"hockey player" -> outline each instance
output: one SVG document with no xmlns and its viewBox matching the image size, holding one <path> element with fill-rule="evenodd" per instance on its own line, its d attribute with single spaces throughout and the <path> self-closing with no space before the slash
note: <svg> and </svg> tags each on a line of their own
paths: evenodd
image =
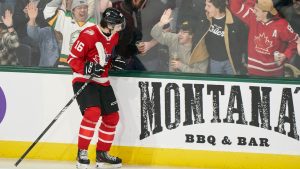
<svg viewBox="0 0 300 169">
<path fill-rule="evenodd" d="M 80 127 L 78 139 L 77 169 L 86 169 L 90 163 L 87 152 L 91 140 L 94 134 L 95 128 L 100 116 L 102 116 L 102 120 L 99 129 L 95 129 L 98 131 L 98 140 L 96 150 L 96 168 L 116 168 L 122 166 L 122 161 L 120 158 L 109 155 L 108 152 L 114 139 L 115 131 L 119 120 L 118 105 L 112 88 L 108 79 L 108 72 L 111 68 L 120 70 L 125 68 L 125 62 L 119 57 L 113 58 L 113 50 L 118 41 L 119 36 L 118 32 L 122 30 L 125 26 L 125 20 L 123 14 L 115 8 L 108 8 L 104 11 L 100 24 L 87 28 L 82 31 L 72 47 L 71 52 L 67 60 L 74 73 L 73 86 L 75 94 L 87 80 L 91 76 L 93 76 L 92 80 L 78 97 L 77 101 L 83 116 Z"/>
</svg>

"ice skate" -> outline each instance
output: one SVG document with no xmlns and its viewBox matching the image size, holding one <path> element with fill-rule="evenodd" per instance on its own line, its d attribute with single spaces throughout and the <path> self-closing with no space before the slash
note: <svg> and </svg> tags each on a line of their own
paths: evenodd
<svg viewBox="0 0 300 169">
<path fill-rule="evenodd" d="M 122 167 L 122 160 L 120 158 L 109 155 L 107 152 L 101 151 L 97 151 L 96 154 L 96 169 L 101 169 L 114 168 L 118 168 Z"/>
<path fill-rule="evenodd" d="M 78 150 L 77 159 L 77 166 L 76 164 L 77 169 L 87 169 L 90 163 L 90 160 L 88 158 L 88 151 L 86 150 Z"/>
</svg>

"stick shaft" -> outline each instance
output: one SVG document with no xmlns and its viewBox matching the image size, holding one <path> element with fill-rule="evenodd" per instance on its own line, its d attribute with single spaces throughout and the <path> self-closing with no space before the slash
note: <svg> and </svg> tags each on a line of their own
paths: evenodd
<svg viewBox="0 0 300 169">
<path fill-rule="evenodd" d="M 16 168 L 19 165 L 26 156 L 39 141 L 52 126 L 58 119 L 63 113 L 71 104 L 78 96 L 90 82 L 93 77 L 92 75 L 84 84 L 76 93 L 69 101 L 64 107 L 56 116 L 51 122 L 43 131 L 38 137 L 31 145 L 23 154 L 18 160 L 15 164 Z"/>
</svg>

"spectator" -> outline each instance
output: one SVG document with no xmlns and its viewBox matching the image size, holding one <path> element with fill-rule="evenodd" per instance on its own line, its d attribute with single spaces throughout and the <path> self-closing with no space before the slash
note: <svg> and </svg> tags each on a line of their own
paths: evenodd
<svg viewBox="0 0 300 169">
<path fill-rule="evenodd" d="M 246 23 L 249 29 L 248 42 L 248 71 L 249 75 L 268 76 L 284 76 L 284 69 L 283 64 L 295 54 L 296 50 L 296 41 L 298 38 L 298 36 L 293 30 L 286 20 L 279 17 L 277 11 L 274 7 L 272 0 L 246 0 L 245 2 L 242 0 L 229 0 L 231 11 L 237 16 L 244 22 Z M 275 57 L 274 55 L 278 50 L 279 54 Z"/>
<path fill-rule="evenodd" d="M 39 46 L 40 53 L 40 57 L 39 66 L 44 67 L 53 67 L 55 64 L 59 56 L 59 49 L 53 29 L 50 26 L 41 28 L 40 26 L 36 24 L 36 19 L 38 15 L 38 10 L 37 5 L 33 3 L 29 3 L 27 10 L 28 12 L 29 21 L 27 27 L 27 32 L 28 36 L 34 40 Z"/>
<path fill-rule="evenodd" d="M 207 31 L 210 24 L 208 19 L 207 18 L 205 8 L 205 0 L 181 0 L 181 1 L 178 13 L 178 23 L 182 23 L 183 21 L 188 19 L 194 21 L 194 26 L 198 28 L 194 35 L 194 41 L 196 41 L 198 42 L 200 38 L 204 36 L 204 35 Z"/>
<path fill-rule="evenodd" d="M 13 15 L 14 27 L 15 28 L 17 33 L 18 33 L 19 40 L 21 44 L 20 45 L 24 51 L 19 51 L 20 55 L 19 58 L 22 57 L 26 57 L 28 60 L 28 66 L 37 66 L 39 62 L 40 56 L 38 45 L 35 41 L 28 36 L 27 31 L 27 24 L 29 20 L 28 13 L 27 9 L 29 5 L 29 3 L 33 3 L 38 4 L 38 9 L 40 14 L 37 16 L 36 20 L 36 24 L 41 27 L 43 27 L 48 26 L 48 25 L 44 18 L 41 11 L 44 9 L 42 1 L 43 2 L 48 0 L 18 0 L 17 2 L 16 0 L 15 10 Z M 29 53 L 29 56 L 22 55 L 22 53 Z"/>
<path fill-rule="evenodd" d="M 168 65 L 169 61 L 168 52 L 168 47 L 162 45 L 153 40 L 153 39 L 150 33 L 153 27 L 160 19 L 162 15 L 165 10 L 171 8 L 173 12 L 172 11 L 172 16 L 173 20 L 170 22 L 175 22 L 170 24 L 170 26 L 175 25 L 176 20 L 174 18 L 174 10 L 176 7 L 176 2 L 173 0 L 157 0 L 153 1 L 149 1 L 147 4 L 147 8 L 143 9 L 143 10 L 141 14 L 142 26 L 142 32 L 143 36 L 142 41 L 145 42 L 140 44 L 144 44 L 143 49 L 141 49 L 141 53 L 140 57 L 139 57 L 147 70 L 148 71 L 167 71 L 169 70 Z M 171 31 L 176 31 L 176 28 Z M 153 9 L 155 9 L 155 12 L 153 12 Z"/>
<path fill-rule="evenodd" d="M 138 53 L 142 52 L 143 49 L 144 51 L 144 46 L 142 49 L 142 47 L 138 49 L 136 45 L 137 42 L 142 40 L 142 35 L 140 11 L 145 7 L 148 0 L 125 0 L 123 1 L 117 1 L 113 3 L 113 7 L 120 10 L 124 15 L 126 19 L 126 26 L 124 30 L 120 32 L 120 37 L 118 45 L 116 47 L 116 53 L 126 59 L 127 66 L 126 70 L 146 70 L 144 66 L 137 56 Z"/>
<path fill-rule="evenodd" d="M 78 37 L 80 32 L 87 27 L 95 25 L 93 18 L 88 18 L 88 5 L 87 0 L 72 0 L 71 11 L 66 11 L 60 8 L 62 4 L 62 0 L 53 0 L 47 4 L 44 10 L 45 19 L 49 20 L 49 24 L 53 27 L 55 31 L 57 31 L 61 33 L 63 37 L 62 43 L 62 47 L 59 58 L 58 63 L 58 67 L 68 67 L 67 58 L 70 52 L 70 49 L 75 41 Z"/>
<path fill-rule="evenodd" d="M 205 37 L 205 41 L 208 53 L 209 53 L 210 59 L 209 69 L 211 74 L 240 74 L 243 69 L 242 61 L 242 57 L 245 47 L 243 47 L 246 38 L 244 38 L 246 34 L 243 24 L 234 16 L 231 13 L 227 8 L 226 0 L 206 0 L 205 11 L 206 9 L 207 16 L 211 22 L 210 27 Z M 218 50 L 215 50 L 217 46 Z"/>
<path fill-rule="evenodd" d="M 192 51 L 192 46 L 194 30 L 192 25 L 190 21 L 184 21 L 181 25 L 179 33 L 164 32 L 163 27 L 166 25 L 172 20 L 171 16 L 172 10 L 168 9 L 162 15 L 160 20 L 153 28 L 151 32 L 152 37 L 160 43 L 168 46 L 170 54 L 169 65 L 169 71 L 174 72 L 176 71 L 183 72 L 206 73 L 208 62 L 207 58 L 203 61 L 191 64 L 189 63 Z"/>
<path fill-rule="evenodd" d="M 1 8 L 0 12 L 1 16 L 0 21 L 0 65 L 17 65 L 18 63 L 18 58 L 17 60 L 15 49 L 19 46 L 18 37 L 16 31 L 15 31 L 13 26 L 12 11 L 6 8 L 5 7 L 5 6 L 0 3 L 0 8 Z"/>
</svg>

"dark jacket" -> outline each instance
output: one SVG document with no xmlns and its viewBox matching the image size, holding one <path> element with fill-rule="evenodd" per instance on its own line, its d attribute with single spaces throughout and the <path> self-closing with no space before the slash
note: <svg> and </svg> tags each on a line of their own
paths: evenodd
<svg viewBox="0 0 300 169">
<path fill-rule="evenodd" d="M 138 41 L 142 40 L 142 32 L 140 27 L 140 29 L 136 26 L 134 21 L 133 14 L 135 11 L 131 8 L 123 1 L 117 1 L 113 3 L 113 7 L 120 10 L 124 15 L 126 20 L 126 26 L 124 30 L 120 32 L 120 36 L 118 45 L 116 47 L 116 53 L 124 57 L 124 58 L 128 58 L 137 54 L 138 54 L 138 50 L 135 44 Z M 141 17 L 137 17 L 136 19 L 138 23 L 141 23 L 141 21 L 137 20 Z"/>
<path fill-rule="evenodd" d="M 231 13 L 227 8 L 226 10 L 226 17 L 224 35 L 225 44 L 228 56 L 229 56 L 228 60 L 229 60 L 232 66 L 234 73 L 241 72 L 244 68 L 242 64 L 242 53 L 246 53 L 247 45 L 247 33 L 245 25 L 237 18 L 231 14 Z M 189 64 L 194 64 L 192 63 L 200 62 L 206 60 L 209 56 L 206 46 L 205 41 L 205 37 L 207 33 L 210 26 L 205 26 L 207 27 L 206 32 L 203 31 L 202 30 L 198 39 L 200 39 L 193 50 Z"/>
</svg>

